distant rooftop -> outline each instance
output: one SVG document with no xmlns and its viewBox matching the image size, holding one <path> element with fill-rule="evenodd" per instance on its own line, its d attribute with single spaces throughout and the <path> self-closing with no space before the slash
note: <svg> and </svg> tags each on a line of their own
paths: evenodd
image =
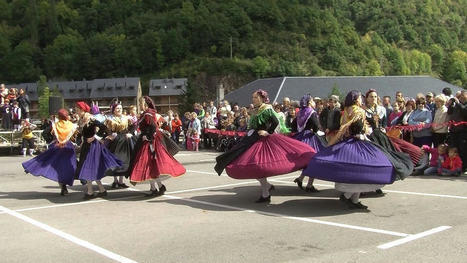
<svg viewBox="0 0 467 263">
<path fill-rule="evenodd" d="M 149 96 L 173 96 L 182 95 L 186 92 L 187 88 L 187 78 L 177 78 L 173 79 L 154 79 L 150 80 L 149 87 Z"/>
<path fill-rule="evenodd" d="M 56 89 L 61 93 L 65 100 L 76 100 L 99 99 L 121 97 L 137 97 L 140 86 L 140 78 L 112 78 L 110 79 L 101 79 L 77 81 L 67 81 L 47 82 L 47 86 L 52 90 Z M 7 88 L 16 88 L 18 89 L 23 88 L 27 93 L 31 101 L 38 101 L 38 96 L 37 83 L 22 83 L 20 84 L 14 84 L 6 85 Z"/>
<path fill-rule="evenodd" d="M 229 93 L 224 97 L 231 103 L 237 103 L 243 106 L 251 104 L 250 94 L 259 89 L 267 90 L 271 102 L 277 101 L 281 102 L 284 97 L 288 97 L 293 100 L 298 100 L 304 95 L 309 93 L 314 97 L 328 98 L 334 86 L 338 88 L 343 97 L 351 90 L 358 90 L 364 93 L 370 89 L 376 89 L 379 96 L 390 96 L 394 98 L 396 91 L 402 91 L 404 96 L 415 97 L 417 93 L 423 93 L 432 92 L 436 94 L 440 94 L 442 89 L 449 86 L 454 92 L 463 89 L 459 87 L 430 76 L 343 76 L 341 77 L 286 77 L 259 79 L 249 83 L 242 87 Z"/>
</svg>

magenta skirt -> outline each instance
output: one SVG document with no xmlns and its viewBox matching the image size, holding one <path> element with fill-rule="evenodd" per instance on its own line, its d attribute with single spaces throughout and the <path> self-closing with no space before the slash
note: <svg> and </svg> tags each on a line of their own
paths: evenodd
<svg viewBox="0 0 467 263">
<path fill-rule="evenodd" d="M 256 179 L 290 173 L 299 170 L 304 169 L 313 156 L 316 152 L 313 148 L 306 144 L 291 138 L 278 134 L 274 134 L 261 138 L 256 142 L 244 153 L 232 162 L 226 167 L 226 171 L 229 176 L 236 179 Z"/>
</svg>

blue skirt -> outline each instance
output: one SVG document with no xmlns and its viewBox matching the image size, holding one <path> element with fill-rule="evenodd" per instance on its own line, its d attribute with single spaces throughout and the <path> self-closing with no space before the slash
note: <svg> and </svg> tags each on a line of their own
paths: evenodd
<svg viewBox="0 0 467 263">
<path fill-rule="evenodd" d="M 106 172 L 110 172 L 122 166 L 123 162 L 121 161 L 113 154 L 101 143 L 97 139 L 90 143 L 84 142 L 80 155 L 77 172 L 77 176 L 80 180 L 93 181 L 102 179 L 106 174 Z"/>
<path fill-rule="evenodd" d="M 57 146 L 55 143 L 50 144 L 48 150 L 44 152 L 32 159 L 22 163 L 22 165 L 26 173 L 29 173 L 35 176 L 42 176 L 44 177 L 62 184 L 73 185 L 75 172 L 77 165 L 76 156 L 73 144 L 69 141 L 62 147 Z"/>
</svg>

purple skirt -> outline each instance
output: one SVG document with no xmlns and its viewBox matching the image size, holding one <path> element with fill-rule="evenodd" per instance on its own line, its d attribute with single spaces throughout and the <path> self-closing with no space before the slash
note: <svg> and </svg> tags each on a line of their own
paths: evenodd
<svg viewBox="0 0 467 263">
<path fill-rule="evenodd" d="M 96 140 L 94 140 L 87 149 L 87 153 L 81 155 L 84 156 L 85 154 L 84 160 L 80 160 L 79 165 L 80 169 L 78 172 L 78 177 L 80 180 L 93 181 L 102 179 L 106 174 L 107 171 L 112 171 L 122 166 L 123 162 L 121 161 L 104 146 L 103 144 Z"/>
<path fill-rule="evenodd" d="M 54 143 L 50 144 L 48 150 L 44 152 L 32 159 L 22 163 L 22 165 L 26 173 L 29 173 L 35 176 L 42 176 L 44 177 L 62 184 L 73 185 L 75 171 L 77 166 L 75 150 L 73 145 L 69 140 L 64 147 L 59 147 Z"/>
<path fill-rule="evenodd" d="M 391 163 L 384 153 L 370 142 L 352 139 L 349 139 L 323 149 L 312 158 L 304 172 L 305 175 L 315 178 L 323 180 L 341 183 L 360 184 L 390 184 L 394 182 L 395 178 L 395 171 Z"/>
<path fill-rule="evenodd" d="M 324 140 L 325 139 L 318 138 L 320 137 L 309 130 L 302 130 L 304 131 L 295 134 L 292 138 L 293 138 L 302 142 L 312 147 L 317 152 L 321 151 L 323 149 L 327 146 Z"/>
</svg>

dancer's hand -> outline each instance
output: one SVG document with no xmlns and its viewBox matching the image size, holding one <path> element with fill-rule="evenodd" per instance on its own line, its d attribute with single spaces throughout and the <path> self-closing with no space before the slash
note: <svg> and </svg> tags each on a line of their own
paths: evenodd
<svg viewBox="0 0 467 263">
<path fill-rule="evenodd" d="M 146 135 L 143 135 L 142 138 L 143 141 L 148 141 L 148 139 Z"/>
<path fill-rule="evenodd" d="M 258 133 L 260 136 L 268 136 L 269 134 L 267 131 L 263 130 L 259 130 Z"/>
<path fill-rule="evenodd" d="M 92 143 L 95 139 L 95 137 L 91 137 L 86 139 L 87 141 L 87 143 Z"/>
</svg>

